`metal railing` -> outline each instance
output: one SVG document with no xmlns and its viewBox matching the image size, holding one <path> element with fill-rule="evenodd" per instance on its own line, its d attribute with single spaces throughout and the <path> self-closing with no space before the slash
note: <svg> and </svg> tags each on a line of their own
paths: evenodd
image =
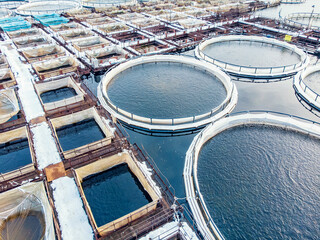
<svg viewBox="0 0 320 240">
<path fill-rule="evenodd" d="M 308 94 L 308 96 L 312 97 L 312 99 L 316 102 L 320 104 L 320 94 L 319 94 L 313 90 L 308 86 L 304 83 L 302 76 L 303 75 L 300 75 L 299 80 L 299 84 L 301 87 L 304 93 Z"/>
<path fill-rule="evenodd" d="M 119 228 L 124 226 L 135 220 L 144 216 L 154 211 L 157 207 L 161 200 L 156 200 L 158 201 L 153 201 L 146 205 L 133 212 L 130 213 L 114 221 L 98 228 L 99 233 L 100 231 L 106 234 L 110 233 L 119 229 Z"/>
<path fill-rule="evenodd" d="M 91 152 L 100 148 L 105 147 L 111 143 L 112 137 L 108 137 L 110 138 L 105 138 L 103 139 L 90 144 L 66 151 L 63 152 L 64 158 L 67 159 L 73 158 L 86 153 Z"/>
<path fill-rule="evenodd" d="M 20 177 L 26 174 L 33 172 L 35 169 L 33 164 L 29 164 L 25 166 L 20 168 L 7 173 L 0 173 L 0 186 L 2 182 L 4 182 L 9 181 L 18 177 Z"/>
<path fill-rule="evenodd" d="M 163 195 L 162 197 L 164 197 L 169 204 L 173 204 L 175 201 L 173 192 L 170 190 L 172 189 L 174 191 L 173 187 L 170 184 L 166 178 L 164 177 L 165 181 L 159 174 L 161 172 L 155 163 L 152 158 L 148 158 L 144 153 L 138 146 L 135 142 L 132 146 L 134 155 L 138 161 L 146 163 L 148 168 L 152 170 L 152 175 L 158 186 L 161 187 Z M 171 189 L 169 188 L 170 185 Z"/>
<path fill-rule="evenodd" d="M 67 1 L 59 0 L 57 1 L 48 1 L 44 1 L 30 2 L 25 5 L 24 8 L 18 8 L 16 12 L 19 14 L 24 15 L 30 15 L 58 13 L 66 12 L 67 11 L 76 8 L 80 8 L 80 4 L 75 1 Z M 53 9 L 42 10 L 36 9 L 32 9 L 33 6 L 40 7 L 44 3 L 48 4 L 52 4 L 56 5 L 56 9 L 54 6 Z M 62 7 L 66 5 L 68 6 L 66 7 Z M 46 5 L 45 5 L 42 7 L 46 7 Z M 29 9 L 25 7 L 27 7 L 28 5 Z"/>
<path fill-rule="evenodd" d="M 227 96 L 221 104 L 207 112 L 203 114 L 199 115 L 194 115 L 190 117 L 180 118 L 163 119 L 155 118 L 143 117 L 124 110 L 115 105 L 111 101 L 108 96 L 104 95 L 103 84 L 99 84 L 100 88 L 101 95 L 106 105 L 110 107 L 115 112 L 125 117 L 129 120 L 133 120 L 138 122 L 152 125 L 156 125 L 171 126 L 184 124 L 191 123 L 195 123 L 205 119 L 210 119 L 213 115 L 217 114 L 225 109 L 232 100 L 232 96 L 234 92 L 234 84 L 231 83 L 231 88 L 230 90 L 228 84 L 222 80 L 224 87 L 227 91 Z M 115 65 L 106 72 L 104 76 L 112 70 L 116 68 L 119 65 Z M 139 56 L 133 57 L 130 61 L 141 58 L 143 58 L 146 56 Z M 183 55 L 185 58 L 195 59 L 193 56 Z M 172 54 L 160 54 L 163 55 L 173 56 L 177 54 Z M 183 62 L 178 62 L 182 64 L 188 64 Z M 208 70 L 203 69 L 206 71 Z"/>
<path fill-rule="evenodd" d="M 292 25 L 299 28 L 308 28 L 310 24 L 306 23 L 302 23 L 297 20 L 302 19 L 306 19 L 310 20 L 313 19 L 320 20 L 320 13 L 313 13 L 313 14 L 305 12 L 295 12 L 297 13 L 292 13 L 286 16 L 284 20 L 285 23 L 289 25 Z M 320 26 L 316 26 L 312 25 L 310 27 L 313 29 L 320 30 Z"/>
<path fill-rule="evenodd" d="M 114 105 L 107 97 L 103 96 L 105 100 L 109 107 L 110 107 L 117 113 L 129 118 L 130 120 L 134 120 L 152 125 L 176 125 L 190 123 L 194 123 L 202 120 L 205 119 L 211 118 L 213 115 L 218 113 L 225 109 L 226 106 L 231 102 L 231 98 L 228 99 L 221 104 L 215 108 L 211 109 L 211 111 L 203 114 L 201 115 L 195 115 L 191 117 L 179 118 L 164 119 L 152 118 L 142 117 L 138 115 L 131 113 L 121 109 L 117 106 Z M 233 89 L 232 87 L 232 91 L 233 93 Z"/>
<path fill-rule="evenodd" d="M 203 139 L 204 132 L 207 130 L 204 130 L 196 136 L 191 145 L 187 153 L 185 167 L 184 171 L 185 181 L 185 185 L 189 186 L 189 190 L 193 189 L 195 196 L 190 195 L 186 197 L 189 198 L 189 201 L 196 201 L 198 206 L 201 213 L 200 216 L 206 223 L 206 226 L 213 227 L 220 238 L 225 239 L 215 224 L 210 214 L 207 209 L 205 202 L 199 188 L 197 177 L 195 174 L 196 167 L 195 162 L 197 158 L 196 153 L 196 148 L 202 147 L 198 144 L 204 144 Z M 253 111 L 243 111 L 234 113 L 227 115 L 225 119 L 227 119 L 231 117 L 235 117 L 248 114 L 248 117 L 244 116 L 243 119 L 248 119 L 249 121 L 240 119 L 239 122 L 242 120 L 243 124 L 251 124 L 250 119 L 252 118 L 254 114 L 259 114 L 260 116 L 256 118 L 256 124 L 268 122 L 267 118 L 275 120 L 270 122 L 270 124 L 277 124 L 275 121 L 279 121 L 284 124 L 284 126 L 292 127 L 303 133 L 310 134 L 310 135 L 320 137 L 320 123 L 301 117 L 274 111 L 269 111 L 255 110 Z M 305 127 L 300 123 L 295 123 L 287 119 L 291 119 L 299 121 L 299 122 L 311 124 L 310 126 Z M 210 132 L 208 138 L 213 137 L 214 133 Z M 317 131 L 314 131 L 313 125 L 317 125 Z M 234 122 L 234 126 L 238 126 L 238 122 Z M 224 129 L 220 128 L 216 131 L 219 132 Z M 205 229 L 200 226 L 197 221 L 198 227 L 199 228 Z M 232 126 L 226 125 L 225 129 Z M 193 213 L 197 208 L 192 208 Z M 283 119 L 279 119 L 280 116 Z M 210 123 L 213 125 L 216 123 Z M 208 220 L 206 222 L 205 218 Z M 263 116 L 261 117 L 261 113 Z M 251 122 L 254 123 L 255 121 Z"/>
<path fill-rule="evenodd" d="M 72 158 L 64 159 L 63 162 L 64 164 L 66 169 L 72 168 L 76 168 L 97 160 L 103 157 L 105 157 L 116 154 L 122 151 L 122 141 L 120 140 L 115 140 L 117 141 L 113 141 L 109 144 L 104 147 L 95 149 L 94 152 L 89 150 L 88 151 L 81 154 L 80 155 L 71 157 Z"/>
<path fill-rule="evenodd" d="M 261 74 L 271 74 L 269 75 L 276 73 L 286 73 L 286 72 L 295 70 L 299 68 L 305 64 L 307 60 L 307 56 L 301 61 L 299 63 L 281 66 L 273 67 L 255 67 L 240 65 L 235 64 L 226 62 L 221 60 L 219 60 L 209 56 L 202 51 L 198 48 L 198 54 L 206 61 L 216 65 L 228 71 L 228 70 L 235 71 L 242 73 Z M 278 47 L 280 46 L 274 45 Z M 295 51 L 290 50 L 293 52 Z M 265 43 L 268 44 L 270 43 Z"/>
</svg>

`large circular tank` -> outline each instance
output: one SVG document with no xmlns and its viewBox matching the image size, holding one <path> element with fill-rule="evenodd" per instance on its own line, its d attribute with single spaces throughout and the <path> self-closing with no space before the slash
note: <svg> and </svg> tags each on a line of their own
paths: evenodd
<svg viewBox="0 0 320 240">
<path fill-rule="evenodd" d="M 237 77 L 242 77 L 256 79 L 269 79 L 289 77 L 295 74 L 299 71 L 305 68 L 309 61 L 306 53 L 302 50 L 293 45 L 277 40 L 263 37 L 253 36 L 223 36 L 214 38 L 204 41 L 196 48 L 195 53 L 197 57 L 214 64 L 222 68 L 229 73 Z"/>
<path fill-rule="evenodd" d="M 318 30 L 320 29 L 320 13 L 302 12 L 298 12 L 296 13 L 292 13 L 287 15 L 284 19 L 284 21 L 287 25 L 299 28 L 308 29 L 306 28 Z"/>
<path fill-rule="evenodd" d="M 311 107 L 320 111 L 320 66 L 311 66 L 313 67 L 308 67 L 306 70 L 301 73 L 297 74 L 294 79 L 294 88 L 298 96 L 303 99 L 306 103 L 310 105 Z"/>
<path fill-rule="evenodd" d="M 318 160 L 320 156 L 320 124 L 307 120 L 279 113 L 253 112 L 245 114 L 239 113 L 217 121 L 200 132 L 194 139 L 187 152 L 184 173 L 186 193 L 189 204 L 197 222 L 198 227 L 203 230 L 203 234 L 214 235 L 218 238 L 235 239 L 263 239 L 266 235 L 271 239 L 315 239 L 320 235 L 319 222 L 320 193 L 318 187 L 319 183 L 320 164 Z"/>
<path fill-rule="evenodd" d="M 33 2 L 27 3 L 22 5 L 17 8 L 16 12 L 21 15 L 29 15 L 48 14 L 56 13 L 58 14 L 69 11 L 73 9 L 75 9 L 80 8 L 80 4 L 76 1 L 35 1 L 37 2 Z"/>
<path fill-rule="evenodd" d="M 149 130 L 155 130 L 172 131 L 184 129 L 192 129 L 201 127 L 215 119 L 229 113 L 235 106 L 237 99 L 237 91 L 234 85 L 228 76 L 220 70 L 207 63 L 204 63 L 191 57 L 168 55 L 151 56 L 141 57 L 122 64 L 108 72 L 104 77 L 98 88 L 98 93 L 99 99 L 107 110 L 115 117 L 129 125 Z"/>
<path fill-rule="evenodd" d="M 92 8 L 96 8 L 108 6 L 113 6 L 128 4 L 134 4 L 138 2 L 135 0 L 83 0 L 82 3 L 83 7 Z"/>
<path fill-rule="evenodd" d="M 19 6 L 26 3 L 26 1 L 22 0 L 18 1 L 20 0 L 16 1 L 12 0 L 7 0 L 9 1 L 0 1 L 0 8 L 3 9 L 15 9 Z"/>
</svg>

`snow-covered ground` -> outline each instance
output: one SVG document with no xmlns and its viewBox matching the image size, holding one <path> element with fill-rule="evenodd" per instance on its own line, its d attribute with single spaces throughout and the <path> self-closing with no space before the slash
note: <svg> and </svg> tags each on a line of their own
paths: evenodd
<svg viewBox="0 0 320 240">
<path fill-rule="evenodd" d="M 83 206 L 79 192 L 77 186 L 75 182 L 72 178 L 67 177 L 63 177 L 53 181 L 51 185 L 53 189 L 53 197 L 61 229 L 62 239 L 65 240 L 87 240 L 94 239 L 94 235 L 88 219 Z"/>
<path fill-rule="evenodd" d="M 163 240 L 170 239 L 175 236 L 178 235 L 183 239 L 190 240 L 197 240 L 199 239 L 194 232 L 186 222 L 173 221 L 166 224 L 150 232 L 146 235 L 139 239 L 140 240 L 158 240 L 162 239 Z"/>
<path fill-rule="evenodd" d="M 19 87 L 18 91 L 26 118 L 27 122 L 37 117 L 44 116 L 44 112 L 38 97 L 33 86 L 33 82 L 34 78 L 30 71 L 31 66 L 22 63 L 20 59 L 20 55 L 18 53 L 16 49 L 9 50 L 5 47 L 1 47 L 1 51 L 4 52 L 10 65 L 12 71 Z"/>
<path fill-rule="evenodd" d="M 51 130 L 49 126 L 46 122 L 42 122 L 42 123 L 35 125 L 31 127 L 31 131 L 33 135 L 33 141 L 35 149 L 36 156 L 37 158 L 38 168 L 41 170 L 48 166 L 48 165 L 55 164 L 62 161 L 61 160 L 61 159 L 56 146 L 55 143 Z"/>
<path fill-rule="evenodd" d="M 30 73 L 31 67 L 29 64 L 25 64 L 21 62 L 21 58 L 16 49 L 12 49 L 8 50 L 7 47 L 2 46 L 1 51 L 5 53 L 6 56 L 16 80 L 19 88 L 18 93 L 21 100 L 22 107 L 24 111 L 26 118 L 27 122 L 30 122 L 31 120 L 45 115 L 45 113 L 43 109 L 38 96 L 35 90 L 33 85 L 34 81 L 34 76 Z M 42 122 L 42 123 L 30 126 L 32 134 L 38 167 L 41 170 L 49 165 L 57 163 L 61 161 L 59 153 L 53 137 L 51 130 L 46 122 Z"/>
</svg>

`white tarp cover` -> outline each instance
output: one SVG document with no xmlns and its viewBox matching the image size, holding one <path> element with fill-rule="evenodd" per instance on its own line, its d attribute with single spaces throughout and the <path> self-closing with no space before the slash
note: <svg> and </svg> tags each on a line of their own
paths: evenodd
<svg viewBox="0 0 320 240">
<path fill-rule="evenodd" d="M 113 23 L 99 26 L 98 28 L 102 31 L 106 33 L 110 32 L 121 31 L 128 30 L 129 28 L 128 26 L 123 23 L 120 23 L 116 22 L 118 23 Z"/>
<path fill-rule="evenodd" d="M 35 36 L 33 37 L 25 37 L 17 39 L 14 40 L 14 43 L 18 45 L 25 45 L 35 43 L 42 43 L 47 42 L 47 39 L 45 37 L 41 36 Z"/>
<path fill-rule="evenodd" d="M 187 15 L 186 15 L 182 13 L 179 13 L 169 12 L 165 14 L 163 14 L 158 16 L 159 18 L 164 19 L 168 21 L 175 21 L 181 19 L 187 18 Z"/>
<path fill-rule="evenodd" d="M 178 23 L 183 27 L 188 29 L 189 28 L 193 28 L 202 26 L 206 25 L 206 22 L 202 20 L 197 19 L 193 19 L 187 18 L 186 19 L 182 19 L 178 20 Z"/>
<path fill-rule="evenodd" d="M 68 15 L 72 16 L 84 14 L 88 14 L 92 12 L 88 9 L 82 8 L 79 9 L 73 9 L 67 12 Z"/>
<path fill-rule="evenodd" d="M 142 27 L 144 27 L 156 25 L 160 24 L 160 21 L 153 18 L 140 18 L 142 19 L 138 19 L 132 20 L 132 24 L 133 24 L 141 28 Z"/>
<path fill-rule="evenodd" d="M 47 46 L 43 46 L 31 49 L 25 50 L 24 49 L 23 53 L 27 58 L 31 58 L 42 57 L 48 55 L 55 54 L 59 54 L 64 52 L 62 48 L 56 45 L 49 45 Z"/>
<path fill-rule="evenodd" d="M 86 55 L 90 58 L 99 58 L 115 53 L 124 55 L 124 51 L 116 46 L 112 46 L 114 47 L 107 48 L 103 48 L 90 51 L 86 51 Z"/>
<path fill-rule="evenodd" d="M 73 41 L 73 45 L 74 44 L 80 47 L 87 47 L 100 44 L 109 44 L 110 42 L 100 37 L 96 36 L 97 37 L 91 37 L 79 40 Z"/>
<path fill-rule="evenodd" d="M 11 73 L 10 69 L 6 68 L 4 69 L 0 69 L 0 82 L 4 80 L 11 79 L 10 71 Z"/>
<path fill-rule="evenodd" d="M 124 13 L 126 14 L 122 14 L 117 16 L 118 18 L 126 21 L 130 21 L 136 19 L 142 18 L 145 17 L 141 14 L 137 13 Z"/>
<path fill-rule="evenodd" d="M 55 31 L 61 31 L 71 29 L 75 29 L 80 27 L 82 25 L 80 25 L 76 23 L 72 22 L 70 23 L 55 25 L 50 26 L 52 30 L 53 29 Z"/>
<path fill-rule="evenodd" d="M 43 62 L 33 64 L 34 68 L 39 72 L 49 71 L 49 70 L 58 68 L 62 67 L 73 66 L 78 66 L 78 64 L 75 60 L 74 58 L 67 56 L 66 57 L 62 57 L 55 59 Z"/>
<path fill-rule="evenodd" d="M 5 56 L 0 53 L 0 68 L 7 68 L 8 66 Z"/>
<path fill-rule="evenodd" d="M 102 17 L 102 15 L 98 13 L 91 13 L 87 14 L 83 14 L 75 15 L 73 16 L 79 20 L 89 19 Z"/>
<path fill-rule="evenodd" d="M 60 34 L 63 38 L 68 39 L 80 38 L 85 37 L 92 36 L 93 34 L 94 33 L 86 29 L 74 29 L 72 30 L 67 31 L 63 32 L 60 32 Z"/>
<path fill-rule="evenodd" d="M 7 121 L 13 116 L 17 114 L 19 110 L 19 107 L 18 102 L 13 89 L 8 89 L 6 90 L 0 91 L 0 124 L 1 124 Z"/>
<path fill-rule="evenodd" d="M 44 240 L 54 240 L 55 236 L 52 217 L 52 211 L 47 198 L 44 186 L 42 182 L 36 183 L 29 183 L 14 189 L 0 194 L 0 239 L 8 239 L 17 240 L 30 239 L 36 230 L 42 235 Z M 31 222 L 32 223 L 32 231 L 30 231 L 30 218 L 38 219 L 38 221 Z M 34 226 L 34 222 L 41 223 Z"/>
<path fill-rule="evenodd" d="M 29 35 L 35 35 L 39 33 L 39 30 L 35 28 L 28 28 L 30 29 L 25 29 L 9 32 L 6 33 L 10 36 L 8 37 L 14 38 L 21 37 Z"/>
<path fill-rule="evenodd" d="M 116 21 L 108 17 L 98 17 L 100 18 L 86 19 L 86 22 L 92 25 L 105 24 L 113 23 L 116 22 Z"/>
</svg>

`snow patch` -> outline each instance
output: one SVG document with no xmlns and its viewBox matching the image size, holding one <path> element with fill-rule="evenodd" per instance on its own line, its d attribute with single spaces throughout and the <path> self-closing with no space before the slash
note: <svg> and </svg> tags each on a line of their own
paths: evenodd
<svg viewBox="0 0 320 240">
<path fill-rule="evenodd" d="M 38 168 L 41 170 L 49 165 L 54 164 L 61 162 L 61 159 L 50 128 L 48 124 L 46 122 L 42 122 L 42 123 L 36 125 L 30 128 L 33 135 L 33 139 L 36 156 L 38 165 Z"/>
<path fill-rule="evenodd" d="M 62 239 L 65 240 L 87 240 L 94 239 L 93 231 L 90 225 L 82 203 L 80 195 L 76 184 L 74 180 L 68 177 L 63 177 L 53 181 L 51 185 L 53 189 L 53 196 L 59 222 L 61 227 Z"/>
<path fill-rule="evenodd" d="M 105 119 L 103 116 L 102 119 L 104 123 L 109 130 L 113 135 L 113 137 L 116 130 L 116 128 L 115 127 L 111 127 L 110 125 L 111 121 L 110 119 Z"/>
<path fill-rule="evenodd" d="M 35 91 L 33 86 L 33 82 L 34 78 L 30 72 L 28 66 L 22 63 L 20 59 L 20 55 L 18 53 L 15 49 L 9 50 L 5 47 L 1 47 L 1 51 L 5 53 L 6 56 L 11 68 L 19 87 L 18 91 L 21 102 L 26 118 L 27 122 L 37 117 L 44 116 L 44 112 L 39 100 L 38 96 Z"/>
<path fill-rule="evenodd" d="M 154 190 L 160 199 L 161 197 L 161 191 L 160 189 L 152 178 L 153 172 L 152 174 L 152 169 L 148 168 L 148 165 L 147 167 L 146 162 L 137 162 L 138 165 L 141 170 L 144 174 L 146 178 L 147 178 Z"/>
<path fill-rule="evenodd" d="M 143 237 L 138 240 L 143 240 L 164 239 L 162 240 L 170 239 L 178 234 L 183 238 L 181 239 L 194 240 L 199 239 L 196 235 L 195 233 L 186 222 L 170 222 L 166 224 L 149 233 Z"/>
</svg>

